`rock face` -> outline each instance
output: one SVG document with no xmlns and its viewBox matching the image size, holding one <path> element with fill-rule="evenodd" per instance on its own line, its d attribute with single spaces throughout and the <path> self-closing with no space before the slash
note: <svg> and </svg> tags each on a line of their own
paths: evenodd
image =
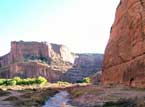
<svg viewBox="0 0 145 107">
<path fill-rule="evenodd" d="M 77 56 L 74 62 L 73 67 L 74 68 L 69 69 L 68 72 L 65 73 L 67 80 L 71 82 L 76 82 L 81 80 L 85 77 L 90 77 L 95 74 L 95 73 L 100 71 L 102 70 L 101 67 L 102 69 L 103 55 L 101 54 L 76 54 Z M 97 75 L 96 78 L 98 78 Z"/>
<path fill-rule="evenodd" d="M 32 62 L 30 63 L 17 63 L 10 66 L 10 72 L 11 70 L 10 75 L 12 77 L 17 76 L 26 78 L 27 77 L 35 77 L 42 76 L 46 77 L 46 79 L 52 82 L 55 81 L 60 80 L 61 76 L 62 76 L 62 72 L 58 70 L 53 69 L 46 64 L 44 64 L 36 62 Z"/>
<path fill-rule="evenodd" d="M 11 56 L 9 52 L 8 54 L 7 54 L 2 57 L 0 57 L 0 67 L 5 66 L 10 64 L 12 60 L 11 61 Z"/>
<path fill-rule="evenodd" d="M 41 59 L 45 58 L 44 59 L 46 58 L 46 60 L 54 60 L 52 61 L 58 60 L 68 62 L 72 62 L 73 64 L 74 57 L 67 47 L 63 45 L 59 45 L 45 42 L 25 42 L 22 41 L 18 42 L 12 42 L 11 45 L 11 52 L 12 62 L 19 61 L 29 58 L 36 58 L 41 57 L 39 58 L 44 57 Z"/>
<path fill-rule="evenodd" d="M 0 79 L 1 77 L 5 78 L 9 78 L 17 76 L 22 77 L 34 77 L 43 76 L 49 80 L 50 82 L 54 82 L 60 80 L 66 80 L 71 82 L 75 82 L 79 80 L 81 80 L 85 77 L 95 74 L 98 71 L 100 71 L 102 63 L 103 55 L 91 54 L 92 55 L 84 54 L 77 54 L 71 53 L 67 47 L 63 45 L 59 45 L 45 42 L 29 42 L 19 41 L 19 42 L 13 41 L 15 42 L 11 42 L 11 52 L 1 57 L 0 58 Z"/>
<path fill-rule="evenodd" d="M 11 49 L 10 53 L 1 57 L 0 58 L 0 77 L 10 78 L 15 76 L 26 77 L 32 77 L 43 76 L 47 78 L 48 80 L 52 81 L 59 80 L 62 74 L 72 67 L 72 63 L 74 62 L 75 56 L 76 55 L 72 54 L 66 46 L 62 45 L 53 44 L 45 42 L 28 42 L 20 41 L 18 42 L 15 41 L 11 42 Z"/>
<path fill-rule="evenodd" d="M 145 38 L 145 0 L 121 0 L 119 5 L 117 9 L 115 21 L 112 27 L 111 32 L 110 38 L 105 52 L 103 68 L 103 73 L 102 80 L 103 84 L 123 84 L 132 86 L 137 87 L 145 87 Z"/>
</svg>

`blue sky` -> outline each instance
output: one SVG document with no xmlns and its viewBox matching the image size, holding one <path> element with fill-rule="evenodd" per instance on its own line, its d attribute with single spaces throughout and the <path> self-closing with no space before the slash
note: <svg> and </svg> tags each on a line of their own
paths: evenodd
<svg viewBox="0 0 145 107">
<path fill-rule="evenodd" d="M 0 52 L 0 56 L 10 51 L 10 41 L 18 40 L 31 41 L 47 41 L 53 43 L 63 44 L 68 46 L 71 51 L 79 53 L 80 52 L 93 53 L 91 52 L 99 53 L 103 53 L 109 37 L 110 28 L 113 23 L 115 15 L 115 11 L 118 4 L 120 0 L 64 0 L 0 0 Z"/>
</svg>

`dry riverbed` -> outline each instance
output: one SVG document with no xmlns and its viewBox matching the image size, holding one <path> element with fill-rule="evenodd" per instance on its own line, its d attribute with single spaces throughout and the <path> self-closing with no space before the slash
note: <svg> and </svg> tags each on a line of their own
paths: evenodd
<svg viewBox="0 0 145 107">
<path fill-rule="evenodd" d="M 0 87 L 0 107 L 42 107 L 43 104 L 44 106 L 44 102 L 51 98 L 55 95 L 60 91 L 67 91 L 69 94 L 69 98 L 71 99 L 69 103 L 73 105 L 75 107 L 145 107 L 145 90 L 143 89 L 139 89 L 124 87 L 119 86 L 113 87 L 114 86 L 108 87 L 98 86 L 94 85 L 82 84 L 83 85 L 77 84 L 62 85 L 54 84 L 48 84 L 44 86 L 32 85 L 34 86 L 17 86 L 9 87 L 3 86 L 5 87 Z"/>
<path fill-rule="evenodd" d="M 56 94 L 61 90 L 64 90 L 69 87 L 73 87 L 77 85 L 75 84 L 55 84 L 55 83 L 53 84 L 49 83 L 44 86 L 38 85 L 21 86 L 0 86 L 0 107 L 42 107 L 48 99 Z M 80 86 L 83 86 L 87 84 L 85 84 L 80 84 Z"/>
</svg>

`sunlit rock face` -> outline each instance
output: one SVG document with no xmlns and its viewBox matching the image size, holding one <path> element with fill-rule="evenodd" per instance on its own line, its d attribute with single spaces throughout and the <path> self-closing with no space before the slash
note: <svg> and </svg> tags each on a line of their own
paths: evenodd
<svg viewBox="0 0 145 107">
<path fill-rule="evenodd" d="M 46 64 L 44 64 L 37 62 L 31 62 L 27 63 L 21 62 L 22 63 L 18 63 L 12 64 L 10 66 L 10 77 L 14 77 L 17 76 L 25 78 L 30 77 L 37 77 L 42 76 L 46 78 L 49 82 L 54 82 L 60 80 L 61 77 L 63 73 L 61 73 L 63 72 L 59 70 L 61 69 L 57 69 L 57 70 L 52 68 Z"/>
<path fill-rule="evenodd" d="M 55 44 L 44 42 L 25 42 L 21 41 L 19 42 L 12 42 L 11 45 L 11 52 L 12 62 L 24 60 L 24 58 L 26 59 L 32 57 L 43 57 L 47 59 L 48 60 L 54 60 L 52 61 L 59 60 L 61 61 L 73 63 L 73 61 L 75 58 L 75 57 L 69 50 L 66 46 L 62 45 Z"/>
<path fill-rule="evenodd" d="M 0 58 L 0 77 L 7 78 L 11 78 L 16 76 L 23 77 L 34 77 L 43 76 L 49 80 L 50 82 L 54 82 L 59 80 L 63 80 L 73 82 L 77 82 L 75 81 L 81 80 L 85 77 L 86 77 L 90 76 L 94 74 L 98 71 L 100 71 L 102 63 L 103 55 L 99 54 L 75 54 L 69 51 L 69 50 L 66 46 L 44 42 L 30 42 L 18 41 L 15 41 L 11 42 L 11 52 L 1 57 Z"/>
<path fill-rule="evenodd" d="M 66 46 L 62 45 L 55 44 L 44 42 L 34 42 L 14 41 L 12 42 L 11 43 L 11 50 L 8 54 L 1 57 L 0 58 L 0 77 L 4 77 L 9 78 L 16 76 L 25 77 L 32 77 L 43 76 L 47 78 L 47 79 L 51 81 L 60 80 L 61 75 L 73 66 L 71 65 L 73 64 L 75 59 L 75 55 L 69 51 L 69 50 Z"/>
<path fill-rule="evenodd" d="M 113 25 L 112 25 L 110 37 L 107 47 L 106 47 L 103 66 L 103 73 L 102 80 L 103 84 L 123 84 L 132 86 L 137 87 L 145 87 L 145 37 L 145 0 L 121 0 L 120 3 L 117 8 L 116 13 L 116 17 Z"/>
</svg>

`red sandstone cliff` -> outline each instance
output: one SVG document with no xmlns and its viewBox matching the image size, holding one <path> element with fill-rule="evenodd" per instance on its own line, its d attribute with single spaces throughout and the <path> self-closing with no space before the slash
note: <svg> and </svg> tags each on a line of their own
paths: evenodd
<svg viewBox="0 0 145 107">
<path fill-rule="evenodd" d="M 18 42 L 14 41 L 16 42 L 11 42 L 11 52 L 12 62 L 22 61 L 22 60 L 32 57 L 42 57 L 48 59 L 46 60 L 51 60 L 56 61 L 54 60 L 59 60 L 67 62 L 72 62 L 72 64 L 75 57 L 69 50 L 66 46 L 62 45 L 55 44 L 44 42 L 24 42 L 22 41 Z"/>
<path fill-rule="evenodd" d="M 67 80 L 71 82 L 77 82 L 75 81 L 81 80 L 85 77 L 90 76 L 97 72 L 101 70 L 102 61 L 103 55 L 99 54 L 82 54 L 76 55 L 78 54 L 72 54 L 66 46 L 44 42 L 30 42 L 18 41 L 20 42 L 13 41 L 15 42 L 11 42 L 11 49 L 10 53 L 0 57 L 0 78 L 9 78 L 17 76 L 24 77 L 35 77 L 42 76 L 46 77 L 49 81 L 66 80 Z M 78 56 L 77 58 L 75 57 Z"/>
<path fill-rule="evenodd" d="M 116 16 L 115 21 L 112 27 L 109 41 L 105 51 L 105 56 L 104 60 L 103 71 L 102 82 L 105 84 L 124 84 L 133 86 L 138 87 L 145 87 L 145 38 L 145 0 L 121 0 L 116 12 Z"/>
<path fill-rule="evenodd" d="M 72 67 L 72 64 L 75 58 L 74 54 L 72 54 L 66 46 L 62 45 L 53 44 L 45 42 L 30 42 L 18 41 L 20 42 L 13 41 L 15 42 L 11 42 L 11 50 L 8 54 L 1 57 L 0 58 L 0 77 L 6 78 L 10 78 L 15 76 L 26 77 L 36 77 L 41 75 L 42 76 L 46 77 L 49 81 L 53 81 L 60 80 L 62 74 Z"/>
</svg>

